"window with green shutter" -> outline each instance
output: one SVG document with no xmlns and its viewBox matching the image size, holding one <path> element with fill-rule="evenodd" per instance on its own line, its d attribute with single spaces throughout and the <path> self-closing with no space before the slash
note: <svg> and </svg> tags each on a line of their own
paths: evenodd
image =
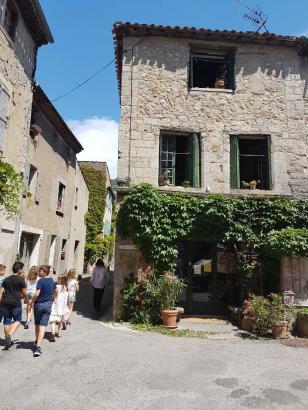
<svg viewBox="0 0 308 410">
<path fill-rule="evenodd" d="M 250 189 L 253 185 L 256 189 L 267 190 L 272 190 L 271 159 L 271 141 L 270 136 L 248 135 L 250 136 L 245 135 L 241 136 L 230 136 L 230 185 L 232 189 Z"/>
<path fill-rule="evenodd" d="M 200 136 L 196 133 L 189 135 L 162 135 L 160 141 L 160 164 L 159 168 L 160 172 L 159 179 L 159 184 L 162 185 L 167 184 L 177 186 L 185 186 L 200 187 L 200 160 Z"/>
</svg>

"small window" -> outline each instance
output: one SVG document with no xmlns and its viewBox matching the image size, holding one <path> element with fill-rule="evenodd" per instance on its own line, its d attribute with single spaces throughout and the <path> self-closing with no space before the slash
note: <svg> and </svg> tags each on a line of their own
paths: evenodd
<svg viewBox="0 0 308 410">
<path fill-rule="evenodd" d="M 271 157 L 270 136 L 231 136 L 231 188 L 242 189 L 255 189 L 268 190 L 272 189 L 271 172 Z"/>
<path fill-rule="evenodd" d="M 30 165 L 29 176 L 28 182 L 28 186 L 29 194 L 30 192 L 33 196 L 36 195 L 37 191 L 38 177 L 38 173 L 37 168 L 32 165 Z"/>
<path fill-rule="evenodd" d="M 78 208 L 78 198 L 79 190 L 76 186 L 75 193 L 75 210 L 79 209 Z"/>
<path fill-rule="evenodd" d="M 235 71 L 234 51 L 232 52 L 224 52 L 216 54 L 212 52 L 196 53 L 192 53 L 191 58 L 191 76 L 190 80 L 192 88 L 206 88 L 229 89 L 235 89 L 235 76 L 234 69 Z"/>
<path fill-rule="evenodd" d="M 200 187 L 200 140 L 199 135 L 195 133 L 191 135 L 164 135 L 161 137 L 160 150 L 160 168 L 159 185 L 169 185 L 189 187 Z"/>
<path fill-rule="evenodd" d="M 58 193 L 57 204 L 57 210 L 59 211 L 63 211 L 64 207 L 65 188 L 65 185 L 61 183 L 59 183 Z"/>
<path fill-rule="evenodd" d="M 7 123 L 7 112 L 9 100 L 10 98 L 8 93 L 5 89 L 5 88 L 0 85 L 0 151 L 2 150 L 3 146 L 4 138 L 4 134 Z"/>
<path fill-rule="evenodd" d="M 13 1 L 14 0 L 7 0 L 7 2 L 4 19 L 3 24 L 4 28 L 11 38 L 13 41 L 15 38 L 16 30 L 18 15 L 16 7 Z"/>
</svg>

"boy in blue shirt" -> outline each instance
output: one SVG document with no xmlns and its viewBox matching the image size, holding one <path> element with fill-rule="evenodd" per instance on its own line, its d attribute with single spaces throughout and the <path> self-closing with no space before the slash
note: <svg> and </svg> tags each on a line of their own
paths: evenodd
<svg viewBox="0 0 308 410">
<path fill-rule="evenodd" d="M 39 279 L 36 286 L 36 291 L 30 303 L 34 305 L 35 333 L 36 338 L 35 342 L 34 357 L 38 357 L 42 354 L 41 347 L 42 342 L 44 338 L 46 328 L 48 325 L 52 307 L 52 304 L 57 292 L 56 288 L 56 284 L 52 278 L 48 277 L 50 271 L 50 267 L 46 265 L 42 265 L 39 269 Z"/>
</svg>

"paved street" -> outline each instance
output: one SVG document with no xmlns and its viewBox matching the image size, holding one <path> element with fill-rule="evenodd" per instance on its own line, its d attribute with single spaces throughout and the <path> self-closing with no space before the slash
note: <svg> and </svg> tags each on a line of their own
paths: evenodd
<svg viewBox="0 0 308 410">
<path fill-rule="evenodd" d="M 32 358 L 33 328 L 27 331 L 21 330 L 15 338 L 15 345 L 9 352 L 0 350 L 0 409 L 117 409 L 162 409 L 166 410 L 185 409 L 227 409 L 250 408 L 273 409 L 308 409 L 308 349 L 287 347 L 275 341 L 266 341 L 245 340 L 238 338 L 227 340 L 176 338 L 150 333 L 138 333 L 122 328 L 116 329 L 107 327 L 98 321 L 91 318 L 90 305 L 87 301 L 89 293 L 84 284 L 78 307 L 79 314 L 74 314 L 73 324 L 56 343 L 45 342 L 43 348 L 43 357 Z"/>
</svg>

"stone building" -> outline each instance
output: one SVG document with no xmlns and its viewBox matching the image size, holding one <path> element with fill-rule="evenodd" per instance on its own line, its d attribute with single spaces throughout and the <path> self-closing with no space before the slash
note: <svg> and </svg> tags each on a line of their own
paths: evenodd
<svg viewBox="0 0 308 410">
<path fill-rule="evenodd" d="M 115 195 L 112 188 L 110 174 L 107 162 L 91 161 L 80 161 L 80 164 L 93 169 L 99 171 L 103 174 L 105 181 L 106 198 L 105 199 L 105 208 L 102 226 L 102 230 L 101 232 L 103 237 L 111 235 L 112 229 L 112 222 L 113 208 L 115 197 Z"/>
<path fill-rule="evenodd" d="M 33 0 L 0 0 L 0 7 L 0 158 L 4 161 L 10 163 L 20 173 L 25 173 L 28 141 L 32 107 L 32 82 L 35 75 L 37 51 L 39 47 L 53 42 L 53 38 L 43 13 L 37 1 Z M 18 244 L 18 228 L 19 220 L 14 221 L 6 219 L 4 215 L 0 215 L 0 263 L 5 263 L 9 266 L 16 256 Z"/>
<path fill-rule="evenodd" d="M 88 190 L 80 169 L 76 156 L 83 148 L 49 100 L 39 85 L 35 85 L 33 101 L 32 118 L 28 144 L 25 177 L 28 192 L 22 202 L 20 219 L 19 240 L 19 254 L 24 263 L 26 270 L 30 265 L 47 264 L 52 266 L 55 273 L 62 273 L 66 270 L 73 267 L 77 269 L 78 273 L 82 274 L 86 231 L 85 220 L 88 204 Z"/>
<path fill-rule="evenodd" d="M 222 193 L 234 195 L 251 194 L 273 196 L 279 195 L 308 197 L 308 46 L 305 38 L 255 33 L 123 23 L 116 23 L 114 27 L 115 48 L 121 107 L 121 119 L 119 129 L 119 150 L 118 177 L 121 185 L 117 192 L 119 201 L 127 191 L 127 186 L 147 181 L 162 191 L 173 192 L 183 192 L 198 195 L 209 193 Z M 120 291 L 125 277 L 142 263 L 142 257 L 132 244 L 123 242 L 119 237 L 116 244 L 115 279 L 115 301 L 114 316 L 118 317 L 120 313 Z M 204 301 L 203 296 L 196 293 L 196 300 Z M 245 189 L 251 185 L 256 188 L 252 191 Z"/>
</svg>

